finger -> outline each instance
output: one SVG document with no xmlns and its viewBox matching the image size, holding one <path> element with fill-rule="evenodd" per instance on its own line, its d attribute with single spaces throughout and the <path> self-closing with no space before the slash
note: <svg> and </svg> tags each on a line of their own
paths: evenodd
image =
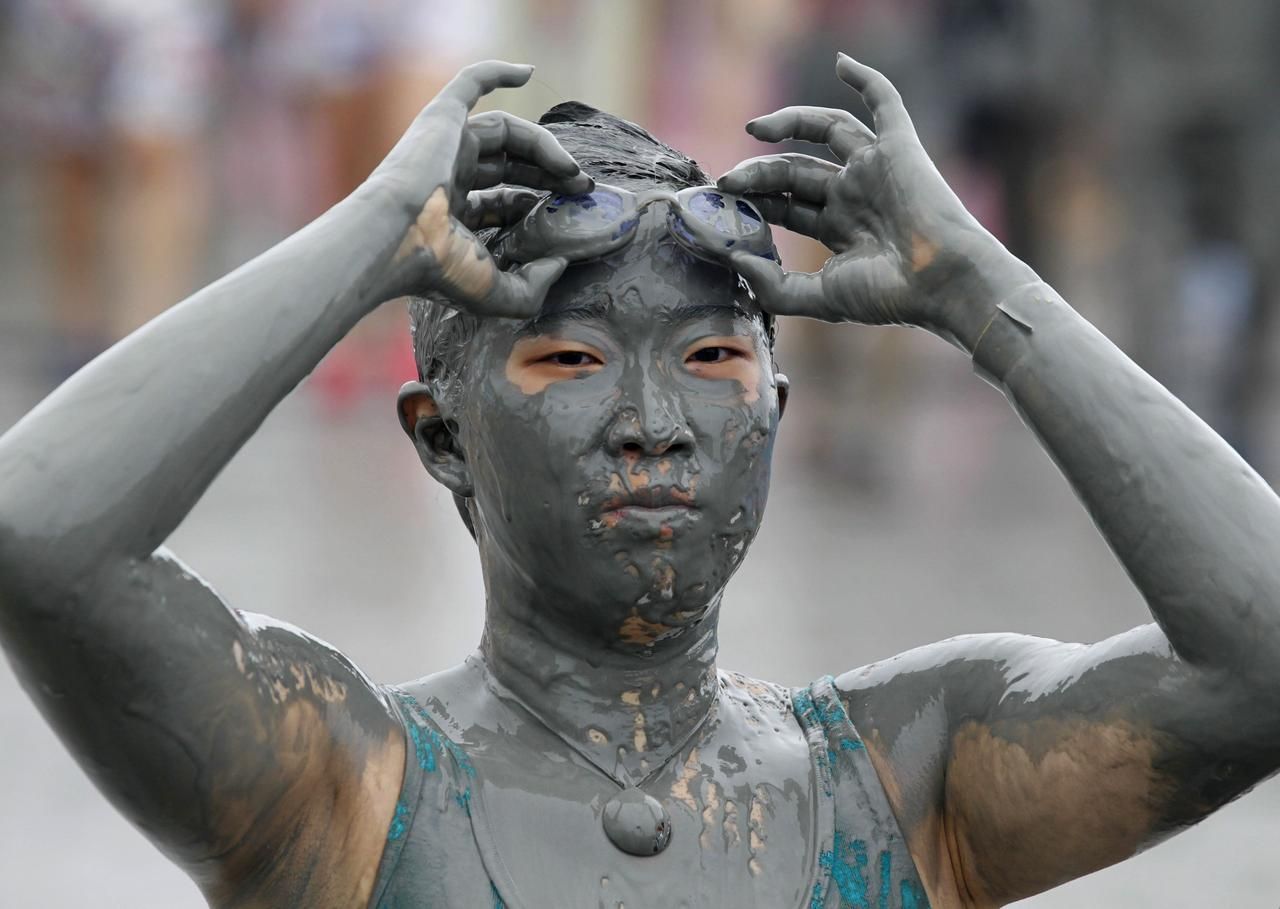
<svg viewBox="0 0 1280 909">
<path fill-rule="evenodd" d="M 467 111 L 471 110 L 482 97 L 499 88 L 521 86 L 527 83 L 534 70 L 532 65 L 514 64 L 496 60 L 489 60 L 465 66 L 446 86 L 436 98 L 445 102 L 455 102 L 461 104 Z"/>
<path fill-rule="evenodd" d="M 472 192 L 466 196 L 465 207 L 458 219 L 471 231 L 492 227 L 506 227 L 522 218 L 543 198 L 542 194 L 526 189 L 506 187 L 502 189 Z"/>
<path fill-rule="evenodd" d="M 464 131 L 461 136 L 456 159 L 452 191 L 450 195 L 452 215 L 460 217 L 466 206 L 466 196 L 474 185 L 478 164 L 477 156 L 478 142 L 468 131 Z"/>
<path fill-rule="evenodd" d="M 762 308 L 775 315 L 794 315 L 819 317 L 824 305 L 820 275 L 815 273 L 787 272 L 774 261 L 747 253 L 740 253 L 730 255 L 731 265 L 747 282 Z"/>
<path fill-rule="evenodd" d="M 411 180 L 424 178 L 433 185 L 445 185 L 453 179 L 457 154 L 465 135 L 464 125 L 472 107 L 486 94 L 499 87 L 523 85 L 531 76 L 534 67 L 495 61 L 487 61 L 465 67 L 424 107 L 379 168 L 386 172 L 412 175 Z"/>
<path fill-rule="evenodd" d="M 781 154 L 758 157 L 742 162 L 717 180 L 717 186 L 726 192 L 759 194 L 776 193 L 787 193 L 810 202 L 820 203 L 825 201 L 831 181 L 843 170 L 833 163 L 811 156 L 800 154 Z"/>
<path fill-rule="evenodd" d="M 505 153 L 530 161 L 550 173 L 565 178 L 577 175 L 580 171 L 579 165 L 546 128 L 503 111 L 491 111 L 472 116 L 468 122 L 468 132 L 478 140 L 478 154 L 482 157 Z"/>
<path fill-rule="evenodd" d="M 564 271 L 568 263 L 564 257 L 554 257 L 532 261 L 511 271 L 501 272 L 487 298 L 470 307 L 470 311 L 483 315 L 507 318 L 530 318 L 538 313 L 551 287 Z"/>
<path fill-rule="evenodd" d="M 747 133 L 763 141 L 776 142 L 792 139 L 828 145 L 841 160 L 847 161 L 858 151 L 875 142 L 875 134 L 848 111 L 838 109 L 804 106 L 792 106 L 749 121 L 746 125 Z"/>
<path fill-rule="evenodd" d="M 782 226 L 789 230 L 820 240 L 820 217 L 824 206 L 782 194 L 766 195 L 749 194 L 745 197 L 756 206 L 770 223 Z"/>
<path fill-rule="evenodd" d="M 876 70 L 857 61 L 845 54 L 838 53 L 836 69 L 839 78 L 859 93 L 872 115 L 877 132 L 881 134 L 891 131 L 915 131 L 898 90 L 889 79 Z"/>
<path fill-rule="evenodd" d="M 590 192 L 594 184 L 589 177 L 581 173 L 568 177 L 561 176 L 548 172 L 536 164 L 520 159 L 502 155 L 479 159 L 469 190 L 484 189 L 502 184 L 509 184 L 531 188 L 564 192 L 573 195 Z"/>
</svg>

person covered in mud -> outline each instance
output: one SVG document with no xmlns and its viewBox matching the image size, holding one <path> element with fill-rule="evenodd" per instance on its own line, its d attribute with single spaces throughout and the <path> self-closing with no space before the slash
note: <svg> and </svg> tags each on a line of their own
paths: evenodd
<svg viewBox="0 0 1280 909">
<path fill-rule="evenodd" d="M 843 110 L 790 107 L 747 124 L 760 140 L 825 142 L 844 165 L 789 153 L 748 160 L 714 183 L 690 160 L 633 125 L 578 104 L 558 105 L 537 126 L 502 113 L 468 114 L 485 93 L 527 82 L 531 68 L 492 61 L 467 68 L 429 105 L 365 185 L 306 229 L 143 327 L 68 381 L 0 440 L 0 629 L 9 658 L 33 698 L 97 785 L 219 906 L 587 906 L 926 907 L 1003 905 L 1121 860 L 1198 821 L 1274 771 L 1280 761 L 1280 562 L 1280 502 L 1222 440 L 1105 339 L 970 217 L 927 158 L 897 93 L 883 76 L 842 55 L 836 73 L 868 103 L 874 131 Z M 719 669 L 716 659 L 721 594 L 761 523 L 787 384 L 771 360 L 776 315 L 919 326 L 960 347 L 1008 397 L 1053 456 L 1147 600 L 1156 622 L 1089 646 L 1004 634 L 961 636 L 791 691 Z M 269 413 L 363 315 L 410 295 L 420 379 L 401 390 L 398 414 L 427 471 L 453 494 L 481 553 L 486 591 L 484 640 L 465 664 L 398 687 L 373 684 L 336 651 L 293 627 L 230 609 L 162 545 L 212 480 Z M 818 274 L 786 273 L 776 259 L 770 224 L 819 238 L 833 253 Z"/>
</svg>

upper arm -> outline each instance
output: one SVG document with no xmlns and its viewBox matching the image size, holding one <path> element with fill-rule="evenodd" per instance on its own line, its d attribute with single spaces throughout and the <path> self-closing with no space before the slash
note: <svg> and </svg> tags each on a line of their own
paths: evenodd
<svg viewBox="0 0 1280 909">
<path fill-rule="evenodd" d="M 20 680 L 78 761 L 109 799 L 165 852 L 192 874 L 215 905 L 238 905 L 267 898 L 267 904 L 342 904 L 375 868 L 403 773 L 404 733 L 375 688 L 339 653 L 294 628 L 233 613 L 206 584 L 165 553 L 143 560 L 120 560 L 67 587 L 6 584 L 0 609 L 4 643 Z M 318 856 L 327 875 L 310 873 Z"/>
<path fill-rule="evenodd" d="M 856 719 L 866 723 L 882 770 L 916 851 L 972 905 L 999 905 L 1037 893 L 1121 860 L 1206 816 L 1280 767 L 1280 717 L 1275 699 L 1261 697 L 1228 674 L 1193 667 L 1175 655 L 1159 628 L 1151 624 L 1089 646 L 1014 635 L 973 635 L 924 648 L 840 679 Z"/>
</svg>

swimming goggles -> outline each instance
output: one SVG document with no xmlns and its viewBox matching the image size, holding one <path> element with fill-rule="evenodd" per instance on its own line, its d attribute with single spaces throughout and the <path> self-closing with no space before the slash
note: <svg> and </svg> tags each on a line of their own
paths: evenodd
<svg viewBox="0 0 1280 909">
<path fill-rule="evenodd" d="M 668 229 L 681 245 L 700 258 L 723 263 L 729 252 L 742 250 L 779 262 L 768 222 L 756 206 L 742 197 L 721 191 L 715 186 L 690 187 L 676 192 L 659 188 L 638 193 L 597 182 L 592 192 L 575 195 L 553 193 L 541 201 L 495 245 L 494 254 L 500 264 L 518 264 L 553 255 L 566 256 L 573 263 L 598 258 L 626 245 L 633 239 L 643 211 L 654 202 L 668 202 Z"/>
</svg>

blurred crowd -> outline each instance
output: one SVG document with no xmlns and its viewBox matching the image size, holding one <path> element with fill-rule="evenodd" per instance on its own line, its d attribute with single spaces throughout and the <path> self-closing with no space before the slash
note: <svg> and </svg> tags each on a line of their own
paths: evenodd
<svg viewBox="0 0 1280 909">
<path fill-rule="evenodd" d="M 540 64 L 533 85 L 493 101 L 527 117 L 570 97 L 615 110 L 689 152 L 714 174 L 766 149 L 743 134 L 745 120 L 788 103 L 861 107 L 832 74 L 835 50 L 849 51 L 894 78 L 938 164 L 981 221 L 1265 471 L 1273 378 L 1268 367 L 1277 290 L 1272 261 L 1280 224 L 1271 172 L 1280 154 L 1280 112 L 1270 90 L 1279 75 L 1280 7 L 1268 0 L 1235 0 L 1229 13 L 1189 0 L 1077 0 L 647 0 L 11 0 L 0 6 L 0 148 L 8 181 L 0 232 L 35 231 L 36 302 L 2 300 L 0 310 L 28 305 L 41 326 L 40 382 L 54 383 L 147 319 L 298 227 L 344 196 L 367 175 L 424 102 L 464 63 L 493 55 Z M 866 493 L 891 491 L 894 458 L 883 442 L 929 394 L 952 411 L 972 407 L 964 393 L 928 388 L 931 362 L 952 352 L 904 331 L 834 331 L 796 322 L 785 326 L 780 357 L 811 400 L 800 457 Z M 324 408 L 337 417 L 407 378 L 412 370 L 403 314 L 390 308 L 370 319 L 324 363 L 309 385 Z M 788 237 L 783 253 L 792 268 L 816 268 L 823 253 L 806 241 Z"/>
</svg>

